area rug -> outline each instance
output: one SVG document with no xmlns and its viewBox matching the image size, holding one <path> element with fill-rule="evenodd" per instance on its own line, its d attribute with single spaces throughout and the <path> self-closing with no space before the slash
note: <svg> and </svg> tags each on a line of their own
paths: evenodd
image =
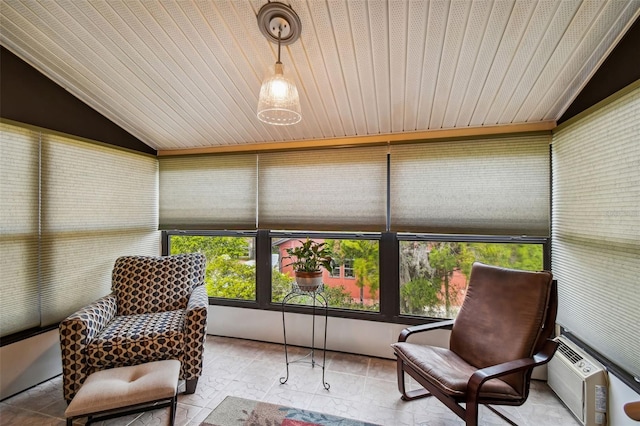
<svg viewBox="0 0 640 426">
<path fill-rule="evenodd" d="M 316 412 L 256 401 L 231 396 L 227 396 L 199 426 L 378 426 L 374 424 Z"/>
</svg>

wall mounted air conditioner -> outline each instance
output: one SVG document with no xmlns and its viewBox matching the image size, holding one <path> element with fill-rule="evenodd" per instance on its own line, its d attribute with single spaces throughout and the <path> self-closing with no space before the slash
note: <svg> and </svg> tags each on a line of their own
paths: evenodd
<svg viewBox="0 0 640 426">
<path fill-rule="evenodd" d="M 559 344 L 557 352 L 548 364 L 548 384 L 581 423 L 586 426 L 607 426 L 607 373 L 600 364 L 563 335 L 555 339 Z"/>
</svg>

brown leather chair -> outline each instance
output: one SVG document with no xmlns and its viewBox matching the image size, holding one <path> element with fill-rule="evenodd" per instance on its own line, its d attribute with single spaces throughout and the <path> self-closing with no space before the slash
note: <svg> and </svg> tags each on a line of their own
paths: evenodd
<svg viewBox="0 0 640 426">
<path fill-rule="evenodd" d="M 406 328 L 400 334 L 398 343 L 392 345 L 397 358 L 398 387 L 405 401 L 434 395 L 469 425 L 477 425 L 479 404 L 488 405 L 522 405 L 528 397 L 530 378 L 533 367 L 547 363 L 555 353 L 558 344 L 550 339 L 554 328 L 557 310 L 557 287 L 550 272 L 533 272 L 508 269 L 475 263 L 472 268 L 467 293 L 460 311 L 456 319 Z M 451 329 L 449 349 L 407 342 L 408 337 L 416 333 L 440 328 Z M 415 379 L 424 389 L 409 391 L 405 389 L 405 373 Z"/>
</svg>

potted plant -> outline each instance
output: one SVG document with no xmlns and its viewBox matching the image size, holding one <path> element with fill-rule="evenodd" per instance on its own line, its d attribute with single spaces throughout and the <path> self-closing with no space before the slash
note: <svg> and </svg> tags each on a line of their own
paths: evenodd
<svg viewBox="0 0 640 426">
<path fill-rule="evenodd" d="M 300 241 L 300 246 L 290 248 L 286 250 L 288 255 L 282 259 L 291 259 L 291 262 L 284 266 L 293 266 L 296 282 L 299 288 L 304 291 L 315 291 L 322 283 L 322 267 L 330 271 L 332 267 L 332 251 L 324 242 L 320 243 L 308 238 L 304 241 Z"/>
</svg>

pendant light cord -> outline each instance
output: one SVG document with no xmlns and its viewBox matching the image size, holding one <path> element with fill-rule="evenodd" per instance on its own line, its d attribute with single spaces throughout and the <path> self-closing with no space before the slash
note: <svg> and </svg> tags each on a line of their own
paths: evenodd
<svg viewBox="0 0 640 426">
<path fill-rule="evenodd" d="M 282 33 L 281 27 L 279 27 L 278 34 L 278 56 L 277 63 L 280 64 L 281 64 L 280 58 L 281 50 L 281 31 Z"/>
</svg>

